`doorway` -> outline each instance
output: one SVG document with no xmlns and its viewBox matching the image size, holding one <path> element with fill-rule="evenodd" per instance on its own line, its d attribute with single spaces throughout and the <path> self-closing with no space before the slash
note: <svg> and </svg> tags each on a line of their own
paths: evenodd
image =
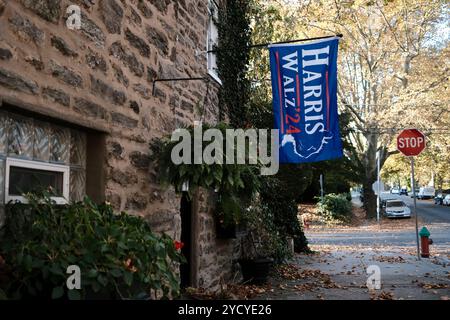
<svg viewBox="0 0 450 320">
<path fill-rule="evenodd" d="M 180 265 L 181 288 L 192 286 L 192 275 L 191 271 L 192 257 L 192 201 L 188 197 L 187 193 L 183 192 L 181 200 L 180 212 L 181 218 L 181 241 L 184 245 L 181 252 L 186 259 L 186 263 Z"/>
</svg>

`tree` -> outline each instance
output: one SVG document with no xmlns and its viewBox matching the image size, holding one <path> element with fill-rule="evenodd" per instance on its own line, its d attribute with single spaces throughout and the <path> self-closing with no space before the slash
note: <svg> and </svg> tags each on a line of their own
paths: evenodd
<svg viewBox="0 0 450 320">
<path fill-rule="evenodd" d="M 412 103 L 418 107 L 417 112 L 405 112 L 401 115 L 420 126 L 427 137 L 427 148 L 416 160 L 416 176 L 420 185 L 428 184 L 434 175 L 435 185 L 438 190 L 450 186 L 444 183 L 450 181 L 450 173 L 447 166 L 450 161 L 450 113 L 449 105 L 449 77 L 450 47 L 447 40 L 446 47 L 438 43 L 438 47 L 431 47 L 426 54 L 418 57 L 417 62 L 411 73 L 408 89 L 399 98 L 399 105 L 407 111 Z M 404 181 L 409 179 L 409 167 L 405 158 L 401 156 L 386 160 L 386 166 L 383 170 L 384 179 L 391 179 L 396 175 Z M 430 74 L 433 76 L 422 77 L 426 74 Z"/>
<path fill-rule="evenodd" d="M 361 0 L 349 1 L 326 0 L 322 1 L 303 1 L 291 6 L 289 1 L 283 5 L 278 1 L 261 1 L 261 7 L 266 9 L 270 14 L 258 21 L 257 27 L 265 28 L 270 21 L 275 23 L 265 31 L 254 31 L 254 35 L 262 35 L 276 37 L 282 32 L 291 39 L 338 34 L 344 34 L 341 42 L 338 72 L 339 89 L 338 94 L 340 111 L 349 111 L 352 118 L 351 125 L 354 129 L 351 134 L 351 140 L 357 152 L 352 158 L 355 166 L 363 170 L 363 180 L 365 205 L 369 215 L 373 217 L 376 211 L 376 200 L 370 185 L 376 180 L 377 152 L 380 156 L 381 166 L 392 155 L 397 152 L 393 143 L 395 134 L 402 128 L 413 126 L 421 128 L 431 120 L 423 111 L 424 107 L 430 107 L 437 112 L 447 106 L 444 99 L 429 100 L 431 96 L 436 95 L 443 80 L 448 79 L 448 69 L 429 71 L 417 76 L 418 72 L 430 62 L 430 57 L 443 50 L 433 45 L 436 30 L 449 13 L 449 4 L 443 1 L 381 0 Z M 254 61 L 249 72 L 261 73 L 259 79 L 265 79 L 268 73 L 261 66 L 267 57 L 253 57 Z M 424 97 L 411 99 L 418 92 Z M 268 87 L 260 84 L 258 89 L 263 90 Z"/>
</svg>

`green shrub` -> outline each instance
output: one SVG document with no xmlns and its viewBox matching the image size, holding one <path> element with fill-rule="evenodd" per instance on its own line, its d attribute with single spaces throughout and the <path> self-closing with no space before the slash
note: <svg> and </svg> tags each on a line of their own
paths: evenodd
<svg viewBox="0 0 450 320">
<path fill-rule="evenodd" d="M 269 176 L 262 179 L 260 195 L 261 202 L 266 204 L 267 210 L 271 213 L 270 216 L 275 229 L 278 233 L 284 244 L 286 244 L 288 236 L 294 238 L 294 248 L 295 252 L 309 252 L 308 243 L 298 218 L 298 205 L 291 193 L 286 190 L 287 189 L 283 181 L 276 177 Z"/>
<path fill-rule="evenodd" d="M 245 218 L 244 219 L 248 235 L 244 242 L 243 254 L 244 258 L 252 258 L 271 257 L 278 263 L 282 263 L 285 259 L 290 258 L 286 239 L 284 235 L 280 233 L 275 223 L 273 212 L 267 204 L 260 203 L 256 203 L 249 207 L 245 214 Z"/>
<path fill-rule="evenodd" d="M 43 196 L 27 195 L 29 204 L 12 204 L 7 206 L 6 229 L 0 243 L 0 255 L 5 259 L 7 267 L 11 272 L 6 288 L 2 288 L 8 296 L 17 299 L 31 297 L 80 299 L 103 296 L 109 299 L 122 298 L 147 298 L 152 294 L 164 297 L 176 296 L 179 292 L 179 279 L 173 268 L 184 260 L 175 247 L 173 240 L 166 235 L 158 236 L 152 233 L 147 223 L 141 218 L 123 213 L 115 215 L 110 205 L 97 205 L 86 198 L 83 202 L 60 206 L 54 204 L 48 195 Z M 70 274 L 66 274 L 68 265 L 78 265 L 81 271 L 81 290 L 67 290 L 66 282 Z"/>
<path fill-rule="evenodd" d="M 0 301 L 2 300 L 6 300 L 8 299 L 6 294 L 1 288 L 0 291 Z"/>
<path fill-rule="evenodd" d="M 318 211 L 326 220 L 330 221 L 334 220 L 347 221 L 351 218 L 352 208 L 351 201 L 349 201 L 346 194 L 335 194 L 331 193 L 324 196 L 323 200 L 319 201 L 318 206 Z"/>
</svg>

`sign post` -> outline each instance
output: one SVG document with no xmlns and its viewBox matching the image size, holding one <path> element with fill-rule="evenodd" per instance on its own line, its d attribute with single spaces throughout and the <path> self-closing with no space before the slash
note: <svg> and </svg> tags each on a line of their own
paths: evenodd
<svg viewBox="0 0 450 320">
<path fill-rule="evenodd" d="M 385 188 L 384 184 L 381 180 L 379 174 L 378 175 L 378 180 L 373 183 L 372 185 L 372 189 L 375 194 L 376 196 L 377 194 L 377 220 L 379 223 L 380 219 L 380 212 L 381 192 L 385 190 Z"/>
<path fill-rule="evenodd" d="M 320 175 L 320 181 L 319 179 L 321 191 L 321 201 L 322 205 L 321 208 L 323 208 L 324 195 L 323 180 L 323 174 Z M 321 213 L 323 214 L 323 210 Z"/>
<path fill-rule="evenodd" d="M 405 129 L 398 135 L 397 140 L 397 148 L 401 153 L 410 158 L 411 164 L 411 170 L 412 188 L 414 203 L 414 208 L 415 222 L 416 232 L 417 254 L 418 260 L 420 260 L 419 236 L 418 229 L 418 219 L 416 197 L 415 186 L 414 163 L 414 157 L 420 154 L 425 148 L 426 144 L 425 135 L 416 129 Z"/>
<path fill-rule="evenodd" d="M 323 204 L 324 193 L 323 182 L 323 174 L 320 175 L 320 179 L 321 195 L 321 200 Z"/>
<path fill-rule="evenodd" d="M 412 157 L 410 157 L 411 163 L 411 174 L 412 184 L 412 188 L 414 203 L 415 226 L 416 230 L 416 236 L 417 252 L 418 260 L 420 260 L 419 238 L 418 229 L 418 224 L 417 207 L 416 200 L 415 183 L 414 164 L 414 158 Z"/>
<path fill-rule="evenodd" d="M 377 221 L 379 224 L 380 220 L 380 152 L 378 152 L 377 155 L 377 180 L 378 184 L 377 195 Z"/>
</svg>

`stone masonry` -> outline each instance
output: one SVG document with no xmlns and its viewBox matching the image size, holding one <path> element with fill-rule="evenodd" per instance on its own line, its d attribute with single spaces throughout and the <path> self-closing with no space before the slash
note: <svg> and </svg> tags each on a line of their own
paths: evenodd
<svg viewBox="0 0 450 320">
<path fill-rule="evenodd" d="M 218 84 L 212 79 L 208 82 L 199 81 L 181 82 L 158 82 L 153 97 L 152 88 L 154 79 L 207 76 L 207 62 L 204 54 L 196 55 L 196 51 L 205 51 L 208 20 L 207 0 L 0 0 L 0 103 L 16 104 L 18 113 L 27 109 L 86 128 L 106 132 L 106 158 L 103 166 L 106 173 L 105 198 L 118 210 L 145 217 L 155 231 L 165 232 L 179 240 L 181 232 L 180 197 L 171 189 L 164 189 L 156 182 L 156 174 L 149 157 L 149 141 L 168 135 L 179 126 L 192 123 L 196 120 L 212 123 L 218 120 Z M 232 262 L 236 254 L 236 242 L 229 240 L 216 240 L 213 220 L 214 200 L 200 192 L 197 211 L 193 213 L 198 227 L 196 235 L 197 267 L 194 285 L 216 289 L 220 281 L 232 274 Z M 81 30 L 70 30 L 66 27 L 67 9 L 72 3 L 81 7 Z"/>
<path fill-rule="evenodd" d="M 196 253 L 198 258 L 196 262 L 198 265 L 197 278 L 199 287 L 208 287 L 216 289 L 220 288 L 231 280 L 240 280 L 240 271 L 236 262 L 239 257 L 240 251 L 240 242 L 239 237 L 233 240 L 217 238 L 215 232 L 215 221 L 213 217 L 214 211 L 214 203 L 216 199 L 216 194 L 212 191 L 202 189 L 198 191 L 197 200 L 197 209 L 198 223 L 197 227 L 198 231 L 194 239 L 198 244 Z"/>
</svg>

